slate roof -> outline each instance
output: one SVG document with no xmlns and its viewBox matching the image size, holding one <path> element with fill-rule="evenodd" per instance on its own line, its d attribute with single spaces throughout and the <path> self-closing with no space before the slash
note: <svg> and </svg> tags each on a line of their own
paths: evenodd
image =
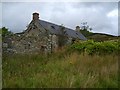
<svg viewBox="0 0 120 90">
<path fill-rule="evenodd" d="M 50 31 L 50 33 L 58 35 L 63 35 L 62 31 L 61 30 L 61 26 L 59 25 L 54 24 L 43 20 L 39 20 L 40 25 L 45 29 Z M 64 35 L 67 35 L 69 37 L 76 38 L 84 40 L 87 40 L 87 38 L 85 38 L 85 36 L 79 32 L 76 31 L 65 27 L 64 29 L 65 33 Z"/>
</svg>

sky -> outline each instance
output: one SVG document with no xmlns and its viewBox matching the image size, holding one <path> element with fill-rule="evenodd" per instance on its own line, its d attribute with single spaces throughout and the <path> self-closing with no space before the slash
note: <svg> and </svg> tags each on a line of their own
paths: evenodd
<svg viewBox="0 0 120 90">
<path fill-rule="evenodd" d="M 66 27 L 70 28 L 74 30 L 76 26 L 81 26 L 81 23 L 86 22 L 87 22 L 89 26 L 93 29 L 92 32 L 99 33 L 104 33 L 118 36 L 118 2 L 2 2 L 2 26 L 4 26 L 8 28 L 13 32 L 21 32 L 26 29 L 26 26 L 31 22 L 32 18 L 32 13 L 37 12 L 40 14 L 40 19 L 50 22 L 60 25 L 62 24 Z"/>
</svg>

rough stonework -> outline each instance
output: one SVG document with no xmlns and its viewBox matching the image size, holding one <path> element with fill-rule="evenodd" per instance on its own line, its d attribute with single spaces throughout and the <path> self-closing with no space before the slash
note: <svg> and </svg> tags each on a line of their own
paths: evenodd
<svg viewBox="0 0 120 90">
<path fill-rule="evenodd" d="M 49 53 L 56 51 L 54 50 L 58 50 L 56 49 L 65 45 L 71 44 L 73 40 L 77 39 L 86 40 L 88 40 L 78 31 L 79 27 L 77 27 L 77 30 L 73 30 L 62 26 L 61 25 L 57 25 L 49 22 L 44 21 L 39 19 L 39 14 L 37 13 L 33 13 L 33 19 L 28 26 L 28 27 L 25 31 L 21 33 L 17 33 L 13 36 L 10 38 L 5 39 L 9 41 L 2 42 L 4 43 L 3 47 L 8 48 L 6 49 L 11 50 L 15 53 L 44 53 L 51 52 Z"/>
</svg>

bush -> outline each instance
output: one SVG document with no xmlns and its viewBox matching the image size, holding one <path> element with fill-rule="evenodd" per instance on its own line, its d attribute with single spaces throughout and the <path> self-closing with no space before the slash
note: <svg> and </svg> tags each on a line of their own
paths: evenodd
<svg viewBox="0 0 120 90">
<path fill-rule="evenodd" d="M 90 55 L 96 54 L 101 55 L 106 54 L 110 54 L 115 53 L 113 54 L 118 54 L 118 53 L 120 50 L 120 42 L 112 41 L 97 42 L 96 42 L 92 40 L 87 40 L 89 41 L 82 41 L 75 43 L 68 48 L 68 51 L 71 51 L 69 52 L 73 51 L 77 51 L 81 53 L 88 53 Z"/>
</svg>

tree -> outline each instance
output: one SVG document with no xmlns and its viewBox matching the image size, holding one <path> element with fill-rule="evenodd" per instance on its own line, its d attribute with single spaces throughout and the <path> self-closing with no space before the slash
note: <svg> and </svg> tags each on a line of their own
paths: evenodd
<svg viewBox="0 0 120 90">
<path fill-rule="evenodd" d="M 93 29 L 89 26 L 87 22 L 83 22 L 82 24 L 81 22 L 81 29 L 80 27 L 81 30 L 80 31 L 83 35 L 87 37 L 93 34 L 92 33 L 91 30 Z"/>
<path fill-rule="evenodd" d="M 13 33 L 12 32 L 7 29 L 9 28 L 3 27 L 2 28 L 2 37 L 9 36 L 9 35 L 13 35 Z"/>
<path fill-rule="evenodd" d="M 82 24 L 81 22 L 81 30 L 91 31 L 92 29 L 88 24 L 87 22 L 83 22 Z"/>
</svg>

